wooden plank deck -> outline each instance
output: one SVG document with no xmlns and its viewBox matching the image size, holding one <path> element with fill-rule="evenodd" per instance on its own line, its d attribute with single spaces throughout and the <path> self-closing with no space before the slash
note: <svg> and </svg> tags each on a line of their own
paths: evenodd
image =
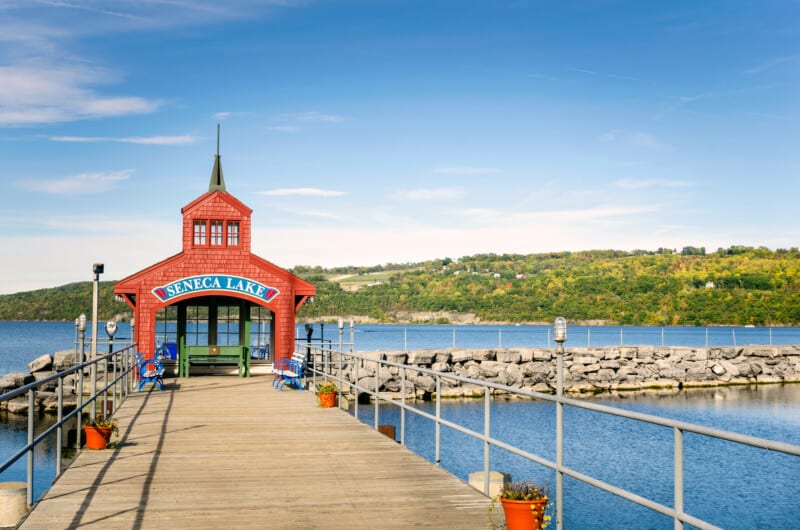
<svg viewBox="0 0 800 530">
<path fill-rule="evenodd" d="M 338 409 L 321 409 L 313 394 L 289 389 L 279 393 L 270 386 L 271 377 L 208 376 L 168 380 L 164 392 L 133 393 L 117 412 L 122 440 L 116 450 L 82 452 L 20 526 L 25 530 L 69 528 L 136 529 L 216 529 L 239 528 L 348 529 L 486 529 L 489 500 L 474 489 Z"/>
</svg>

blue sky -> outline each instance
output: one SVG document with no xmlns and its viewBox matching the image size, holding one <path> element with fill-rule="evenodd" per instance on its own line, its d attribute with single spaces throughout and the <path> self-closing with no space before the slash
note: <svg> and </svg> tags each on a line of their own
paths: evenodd
<svg viewBox="0 0 800 530">
<path fill-rule="evenodd" d="M 253 252 L 280 265 L 370 265 L 489 253 L 532 253 L 567 250 L 750 246 L 798 247 L 800 179 L 800 4 L 794 1 L 636 1 L 195 0 L 0 0 L 0 155 L 2 159 L 0 294 L 90 280 L 92 262 L 106 263 L 103 279 L 116 280 L 180 251 L 180 208 L 207 190 L 216 147 L 216 123 L 222 124 L 221 155 L 228 190 L 253 209 Z"/>
</svg>

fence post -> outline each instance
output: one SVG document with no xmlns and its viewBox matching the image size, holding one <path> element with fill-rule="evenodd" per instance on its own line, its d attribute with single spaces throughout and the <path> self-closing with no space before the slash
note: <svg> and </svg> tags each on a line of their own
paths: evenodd
<svg viewBox="0 0 800 530">
<path fill-rule="evenodd" d="M 27 505 L 29 509 L 33 504 L 34 458 L 34 449 L 33 445 L 34 437 L 34 419 L 35 397 L 35 391 L 33 388 L 28 391 L 28 423 L 27 442 L 29 446 L 27 454 Z"/>
<path fill-rule="evenodd" d="M 63 430 L 63 381 L 63 377 L 58 377 L 57 398 L 57 419 L 58 427 L 56 431 L 56 441 L 55 476 L 56 478 L 60 476 L 62 472 L 62 452 Z"/>
<path fill-rule="evenodd" d="M 400 415 L 401 419 L 400 434 L 400 442 L 402 446 L 405 446 L 405 440 L 406 400 L 406 385 L 407 371 L 405 365 L 401 370 L 402 375 L 401 384 L 401 406 Z"/>
<path fill-rule="evenodd" d="M 674 521 L 674 530 L 683 530 L 684 526 L 679 517 L 683 514 L 684 507 L 683 504 L 683 493 L 683 431 L 676 426 L 674 429 L 674 508 L 675 512 Z"/>
<path fill-rule="evenodd" d="M 489 441 L 490 433 L 490 408 L 491 403 L 490 390 L 488 386 L 484 386 L 484 456 L 483 467 L 484 479 L 483 490 L 485 495 L 489 496 L 490 478 L 490 445 Z"/>
<path fill-rule="evenodd" d="M 437 373 L 436 380 L 436 413 L 435 436 L 435 463 L 438 468 L 440 466 L 441 456 L 440 454 L 441 450 L 441 378 Z"/>
</svg>

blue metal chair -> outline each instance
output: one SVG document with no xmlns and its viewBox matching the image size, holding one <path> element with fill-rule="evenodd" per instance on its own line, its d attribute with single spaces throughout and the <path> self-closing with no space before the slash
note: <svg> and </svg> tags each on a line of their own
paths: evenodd
<svg viewBox="0 0 800 530">
<path fill-rule="evenodd" d="M 155 384 L 159 391 L 163 391 L 163 379 L 164 369 L 160 359 L 156 358 L 149 359 L 145 359 L 141 353 L 137 352 L 135 355 L 135 359 L 139 376 L 139 382 L 137 391 L 141 392 L 145 384 Z"/>
<path fill-rule="evenodd" d="M 301 390 L 303 389 L 302 379 L 304 375 L 305 365 L 305 353 L 295 352 L 291 359 L 280 358 L 275 363 L 273 369 L 274 377 L 272 385 L 281 392 L 283 388 L 287 384 Z"/>
</svg>

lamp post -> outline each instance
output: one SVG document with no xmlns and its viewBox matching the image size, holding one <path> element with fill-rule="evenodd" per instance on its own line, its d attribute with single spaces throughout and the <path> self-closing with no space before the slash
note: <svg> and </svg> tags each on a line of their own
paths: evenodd
<svg viewBox="0 0 800 530">
<path fill-rule="evenodd" d="M 92 270 L 94 276 L 93 281 L 92 322 L 92 334 L 90 356 L 91 360 L 95 361 L 97 357 L 97 336 L 98 300 L 99 276 L 104 272 L 104 265 L 101 263 L 94 263 Z M 97 364 L 93 362 L 91 369 L 92 378 L 92 393 L 96 393 L 97 371 Z M 96 410 L 97 404 L 96 400 L 92 400 L 92 418 L 96 417 Z"/>
<path fill-rule="evenodd" d="M 105 330 L 109 340 L 108 345 L 108 354 L 113 353 L 113 340 L 118 328 L 116 321 L 108 321 L 105 325 Z M 108 387 L 108 356 L 104 361 L 104 387 Z M 107 392 L 104 392 L 103 403 L 103 407 L 104 415 L 108 414 L 108 399 Z M 114 391 L 113 395 L 114 401 L 112 410 L 116 410 L 116 382 L 114 385 Z M 114 369 L 114 380 L 116 380 L 117 363 L 115 359 L 113 363 Z"/>
<path fill-rule="evenodd" d="M 83 375 L 84 371 L 82 365 L 85 360 L 84 355 L 85 342 L 86 320 L 85 314 L 81 314 L 75 321 L 76 327 L 79 333 L 79 349 L 80 353 L 77 359 L 80 366 L 78 373 L 78 382 L 76 394 L 78 413 L 76 423 L 76 443 L 75 448 L 79 451 L 81 442 L 82 424 L 83 394 Z"/>
<path fill-rule="evenodd" d="M 557 394 L 558 400 L 556 404 L 557 419 L 556 430 L 556 462 L 557 466 L 556 473 L 556 526 L 557 530 L 562 530 L 563 526 L 563 473 L 562 469 L 563 465 L 563 404 L 561 400 L 563 396 L 563 373 L 564 363 L 563 359 L 564 353 L 563 343 L 567 340 L 567 321 L 562 317 L 556 317 L 554 324 L 554 340 L 557 344 L 556 354 L 557 358 Z"/>
</svg>

